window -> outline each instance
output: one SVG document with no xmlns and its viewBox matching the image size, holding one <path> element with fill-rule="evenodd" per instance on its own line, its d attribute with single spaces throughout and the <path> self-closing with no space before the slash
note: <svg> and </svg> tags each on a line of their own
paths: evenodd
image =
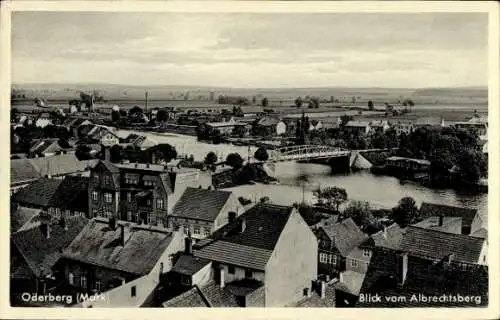
<svg viewBox="0 0 500 320">
<path fill-rule="evenodd" d="M 190 285 L 190 277 L 186 276 L 182 276 L 181 279 L 181 284 L 188 286 Z"/>
<path fill-rule="evenodd" d="M 135 220 L 136 223 L 140 223 L 140 221 L 141 221 L 139 212 L 137 212 L 135 216 L 136 219 Z"/>
<path fill-rule="evenodd" d="M 331 255 L 331 263 L 332 265 L 336 265 L 337 261 L 337 256 L 335 255 Z"/>
<path fill-rule="evenodd" d="M 100 280 L 96 280 L 95 284 L 95 288 L 97 291 L 98 292 L 102 291 L 101 290 L 101 282 Z"/>
<path fill-rule="evenodd" d="M 188 235 L 186 234 L 188 234 L 190 229 L 189 226 L 190 225 L 185 225 L 183 226 L 184 230 L 184 234 Z"/>
<path fill-rule="evenodd" d="M 147 203 L 147 206 L 151 206 L 151 201 L 149 198 L 146 203 Z"/>
<path fill-rule="evenodd" d="M 161 217 L 157 217 L 157 225 L 159 225 L 164 226 L 163 222 L 163 218 Z"/>
<path fill-rule="evenodd" d="M 100 181 L 99 176 L 100 175 L 94 175 L 93 178 L 95 183 L 99 183 L 99 179 Z"/>
<path fill-rule="evenodd" d="M 93 191 L 92 194 L 92 200 L 95 202 L 99 201 L 98 200 L 98 193 L 97 191 Z"/>
<path fill-rule="evenodd" d="M 87 280 L 86 276 L 82 275 L 80 281 L 81 279 L 81 287 L 83 288 L 87 288 Z"/>
<path fill-rule="evenodd" d="M 156 216 L 152 214 L 148 214 L 147 217 L 147 224 L 152 225 L 156 224 Z"/>
<path fill-rule="evenodd" d="M 74 277 L 73 273 L 69 272 L 68 275 L 68 281 L 70 285 L 74 285 Z"/>
<path fill-rule="evenodd" d="M 104 196 L 105 202 L 108 203 L 112 203 L 112 194 L 110 193 L 105 193 Z"/>
<path fill-rule="evenodd" d="M 154 186 L 154 181 L 150 180 L 144 180 L 144 186 Z"/>
<path fill-rule="evenodd" d="M 132 221 L 132 213 L 133 212 L 129 211 L 127 213 L 127 221 Z"/>
<path fill-rule="evenodd" d="M 327 254 L 323 253 L 320 253 L 319 257 L 320 263 L 327 263 Z"/>
<path fill-rule="evenodd" d="M 65 210 L 65 216 L 67 217 L 71 216 L 71 214 L 70 210 Z M 76 213 L 75 214 L 76 216 Z"/>
<path fill-rule="evenodd" d="M 368 249 L 363 249 L 363 257 L 370 257 L 370 250 Z"/>
<path fill-rule="evenodd" d="M 210 236 L 210 229 L 209 228 L 205 228 L 204 230 L 204 234 L 206 237 Z"/>
<path fill-rule="evenodd" d="M 104 178 L 104 182 L 106 185 L 110 185 L 112 184 L 111 182 L 112 180 L 110 176 L 105 176 Z"/>
<path fill-rule="evenodd" d="M 228 272 L 229 274 L 233 274 L 235 273 L 235 269 L 234 266 L 229 265 L 228 268 Z"/>
<path fill-rule="evenodd" d="M 351 266 L 354 267 L 358 267 L 358 261 L 353 259 L 352 261 L 351 259 Z"/>
<path fill-rule="evenodd" d="M 60 218 L 61 216 L 61 212 L 59 208 L 56 208 L 55 210 L 55 214 L 56 218 Z"/>
<path fill-rule="evenodd" d="M 199 226 L 195 226 L 194 228 L 194 232 L 192 232 L 196 235 L 200 235 L 200 227 Z"/>
<path fill-rule="evenodd" d="M 129 192 L 127 192 L 127 202 L 130 202 L 128 203 L 132 202 L 132 194 Z"/>
<path fill-rule="evenodd" d="M 157 199 L 156 201 L 156 205 L 157 209 L 164 209 L 164 204 L 163 199 Z"/>
<path fill-rule="evenodd" d="M 136 286 L 132 286 L 131 289 L 131 297 L 136 297 Z"/>
<path fill-rule="evenodd" d="M 253 274 L 252 270 L 246 269 L 245 272 L 245 278 L 253 278 Z"/>
<path fill-rule="evenodd" d="M 136 175 L 132 175 L 128 174 L 125 176 L 125 180 L 126 184 L 138 184 L 139 182 L 139 177 Z"/>
</svg>

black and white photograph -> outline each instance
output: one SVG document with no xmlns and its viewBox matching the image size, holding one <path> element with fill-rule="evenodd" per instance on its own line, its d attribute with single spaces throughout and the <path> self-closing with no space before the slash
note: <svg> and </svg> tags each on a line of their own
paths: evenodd
<svg viewBox="0 0 500 320">
<path fill-rule="evenodd" d="M 494 302 L 490 297 L 491 260 L 488 237 L 488 198 L 489 148 L 498 148 L 498 141 L 491 142 L 491 100 L 490 89 L 489 11 L 329 11 L 265 11 L 265 2 L 259 10 L 160 10 L 156 11 L 22 10 L 10 13 L 10 67 L 1 70 L 10 73 L 10 184 L 8 231 L 9 306 L 15 308 L 326 308 L 488 308 Z"/>
</svg>

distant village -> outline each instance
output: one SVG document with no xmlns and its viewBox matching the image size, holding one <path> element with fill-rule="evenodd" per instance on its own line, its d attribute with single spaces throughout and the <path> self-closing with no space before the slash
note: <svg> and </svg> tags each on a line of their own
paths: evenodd
<svg viewBox="0 0 500 320">
<path fill-rule="evenodd" d="M 403 120 L 400 116 L 412 112 L 413 101 L 403 101 L 400 106 L 385 105 L 378 111 L 370 101 L 365 109 L 344 108 L 341 115 L 322 118 L 312 116 L 322 101 L 314 98 L 297 98 L 288 113 L 283 113 L 266 98 L 259 102 L 246 100 L 242 97 L 219 97 L 217 108 L 199 108 L 149 107 L 147 93 L 144 105 L 126 109 L 116 105 L 107 105 L 91 94 L 82 94 L 65 108 L 52 108 L 42 99 L 35 100 L 33 111 L 11 110 L 11 158 L 10 263 L 11 301 L 12 306 L 117 307 L 430 307 L 476 307 L 488 305 L 488 240 L 486 223 L 476 209 L 425 202 L 418 206 L 412 198 L 404 197 L 393 209 L 373 210 L 358 202 L 347 204 L 349 196 L 344 189 L 334 186 L 320 187 L 314 192 L 316 203 L 295 202 L 286 206 L 274 204 L 270 198 L 252 199 L 237 196 L 227 187 L 258 182 L 267 184 L 276 183 L 268 164 L 276 160 L 272 155 L 287 146 L 304 146 L 315 152 L 350 151 L 351 159 L 342 170 L 369 170 L 376 174 L 389 175 L 431 186 L 442 184 L 487 191 L 487 119 L 472 111 L 467 121 L 447 122 L 443 117 Z M 212 151 L 199 159 L 155 138 L 167 134 L 191 135 L 204 143 L 254 147 L 246 156 L 234 152 L 221 156 Z M 370 119 L 361 116 L 369 111 L 378 112 Z M 335 168 L 341 165 L 325 162 Z"/>
</svg>

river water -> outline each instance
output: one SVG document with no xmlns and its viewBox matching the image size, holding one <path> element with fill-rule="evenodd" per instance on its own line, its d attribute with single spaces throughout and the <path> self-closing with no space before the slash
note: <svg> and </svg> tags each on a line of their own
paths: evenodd
<svg viewBox="0 0 500 320">
<path fill-rule="evenodd" d="M 280 185 L 269 185 L 263 184 L 247 185 L 230 188 L 236 195 L 256 200 L 267 195 L 273 203 L 287 205 L 304 200 L 312 203 L 315 201 L 312 191 L 318 187 L 337 186 L 346 189 L 349 200 L 368 201 L 373 208 L 393 208 L 401 198 L 408 196 L 413 198 L 419 206 L 422 202 L 427 202 L 457 206 L 477 208 L 485 221 L 487 221 L 488 208 L 487 203 L 488 195 L 484 193 L 478 193 L 458 191 L 451 189 L 433 189 L 414 183 L 402 183 L 397 179 L 393 177 L 374 175 L 366 171 L 361 171 L 342 174 L 332 174 L 330 168 L 324 165 L 292 162 L 275 163 L 275 175 L 280 180 Z M 179 154 L 193 155 L 197 160 L 202 160 L 208 152 L 212 151 L 219 155 L 219 159 L 224 159 L 230 152 L 238 152 L 244 158 L 248 157 L 249 147 L 221 144 L 216 145 L 198 142 L 196 137 L 173 134 L 156 134 L 148 133 L 150 137 L 160 143 L 168 143 L 174 146 Z M 307 176 L 307 182 L 299 181 L 298 176 Z M 250 147 L 251 154 L 256 151 L 256 147 Z"/>
</svg>

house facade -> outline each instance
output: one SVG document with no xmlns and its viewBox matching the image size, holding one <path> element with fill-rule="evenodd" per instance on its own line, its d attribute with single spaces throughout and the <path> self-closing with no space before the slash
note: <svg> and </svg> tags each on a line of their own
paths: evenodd
<svg viewBox="0 0 500 320">
<path fill-rule="evenodd" d="M 364 136 L 369 134 L 371 129 L 370 122 L 366 121 L 359 121 L 351 120 L 345 124 L 343 128 L 344 132 L 356 135 L 359 135 Z"/>
</svg>

